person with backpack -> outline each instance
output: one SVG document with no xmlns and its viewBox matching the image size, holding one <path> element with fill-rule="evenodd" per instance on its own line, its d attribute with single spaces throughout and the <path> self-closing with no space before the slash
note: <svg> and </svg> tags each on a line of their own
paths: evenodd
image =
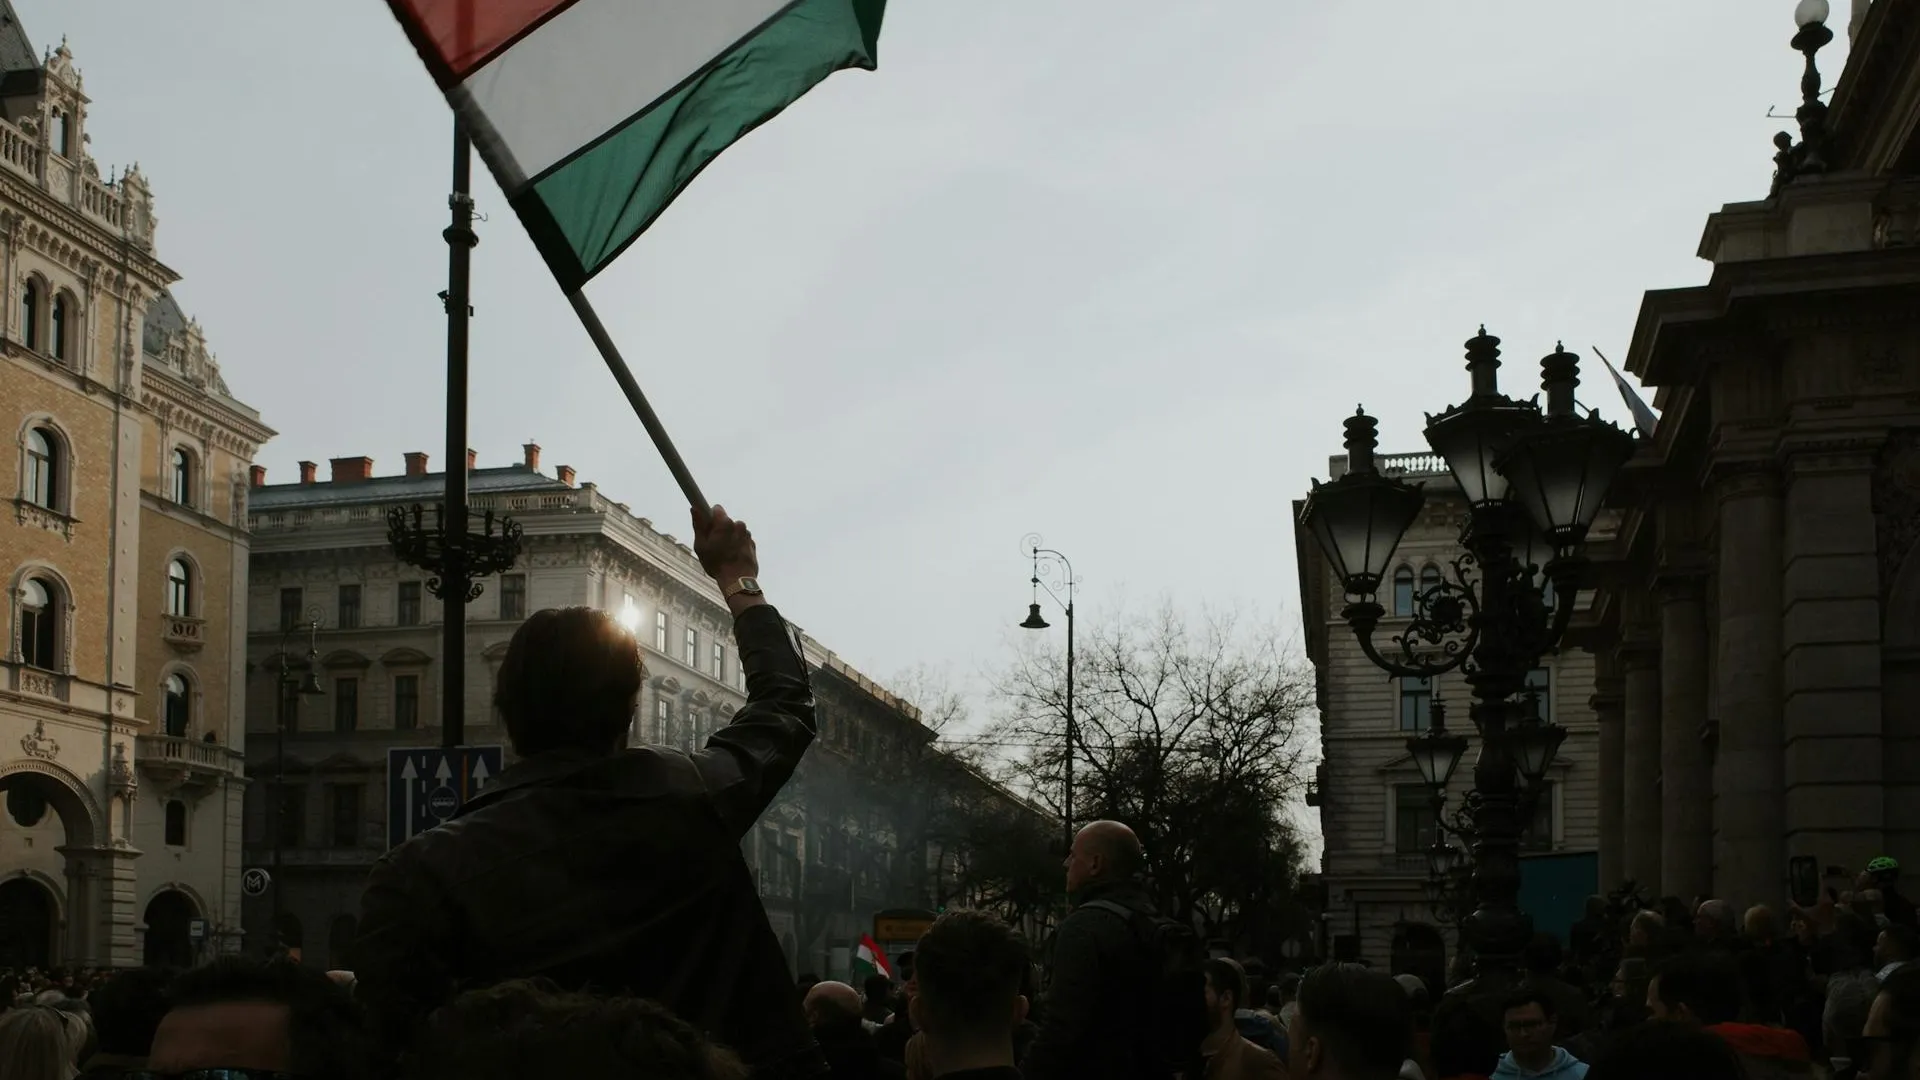
<svg viewBox="0 0 1920 1080">
<path fill-rule="evenodd" d="M 1054 934 L 1050 983 L 1040 1030 L 1020 1067 L 1024 1080 L 1168 1080 L 1176 1075 L 1200 1076 L 1201 1046 L 1209 1031 L 1203 949 L 1192 930 L 1158 915 L 1143 880 L 1144 854 L 1137 834 L 1120 822 L 1096 821 L 1079 829 L 1065 864 L 1067 892 L 1074 906 Z"/>
</svg>

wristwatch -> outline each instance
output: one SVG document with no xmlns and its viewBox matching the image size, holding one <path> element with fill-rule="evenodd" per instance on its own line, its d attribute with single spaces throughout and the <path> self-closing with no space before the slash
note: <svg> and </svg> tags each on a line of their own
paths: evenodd
<svg viewBox="0 0 1920 1080">
<path fill-rule="evenodd" d="M 723 588 L 723 599 L 730 599 L 737 595 L 743 595 L 756 597 L 763 596 L 763 591 L 757 579 L 752 577 L 740 577 Z"/>
</svg>

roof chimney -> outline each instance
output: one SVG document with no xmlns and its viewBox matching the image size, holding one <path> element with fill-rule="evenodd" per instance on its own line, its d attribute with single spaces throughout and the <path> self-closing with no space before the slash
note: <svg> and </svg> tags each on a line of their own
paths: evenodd
<svg viewBox="0 0 1920 1080">
<path fill-rule="evenodd" d="M 406 466 L 405 475 L 410 478 L 417 478 L 426 476 L 428 472 L 428 454 L 424 452 L 409 452 L 404 455 Z"/>
<path fill-rule="evenodd" d="M 575 481 L 575 469 L 569 465 L 561 465 L 556 468 L 557 479 L 565 486 L 572 487 Z"/>
<path fill-rule="evenodd" d="M 300 461 L 298 464 L 300 472 L 300 485 L 313 485 L 316 481 L 317 464 L 310 461 Z"/>
<path fill-rule="evenodd" d="M 337 484 L 364 481 L 372 478 L 373 460 L 367 456 L 330 459 L 332 474 L 332 481 Z"/>
<path fill-rule="evenodd" d="M 533 442 L 523 444 L 525 468 L 533 472 L 539 472 L 540 466 L 540 446 Z"/>
<path fill-rule="evenodd" d="M 250 487 L 258 488 L 264 486 L 266 481 L 267 470 L 265 466 L 256 464 L 251 466 L 249 471 L 250 481 Z"/>
<path fill-rule="evenodd" d="M 477 459 L 477 451 L 470 448 L 467 451 L 467 472 L 475 471 Z"/>
</svg>

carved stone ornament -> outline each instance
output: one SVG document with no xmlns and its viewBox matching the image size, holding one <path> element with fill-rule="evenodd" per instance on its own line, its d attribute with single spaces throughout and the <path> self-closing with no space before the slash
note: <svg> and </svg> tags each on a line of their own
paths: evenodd
<svg viewBox="0 0 1920 1080">
<path fill-rule="evenodd" d="M 110 773 L 110 782 L 115 796 L 130 799 L 136 795 L 138 790 L 138 781 L 134 770 L 127 757 L 126 743 L 116 743 Z"/>
<path fill-rule="evenodd" d="M 27 756 L 50 761 L 57 758 L 59 751 L 58 743 L 45 733 L 43 720 L 37 721 L 33 731 L 22 737 L 21 742 L 22 748 Z"/>
</svg>

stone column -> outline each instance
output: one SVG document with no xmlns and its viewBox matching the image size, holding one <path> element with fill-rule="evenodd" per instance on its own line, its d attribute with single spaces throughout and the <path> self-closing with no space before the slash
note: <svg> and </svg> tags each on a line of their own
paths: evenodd
<svg viewBox="0 0 1920 1080">
<path fill-rule="evenodd" d="M 1719 628 L 1716 673 L 1720 740 L 1714 765 L 1716 894 L 1742 907 L 1757 903 L 1779 904 L 1786 888 L 1782 689 L 1782 506 L 1777 477 L 1770 468 L 1756 466 L 1727 473 L 1718 482 L 1718 602 Z"/>
<path fill-rule="evenodd" d="M 1660 765 L 1661 707 L 1660 657 L 1657 640 L 1649 629 L 1630 630 L 1618 653 L 1623 673 L 1622 856 L 1625 877 L 1656 893 L 1660 883 L 1660 844 L 1662 811 L 1658 781 Z"/>
<path fill-rule="evenodd" d="M 1661 622 L 1661 892 L 1689 901 L 1709 894 L 1712 884 L 1712 778 L 1702 734 L 1706 719 L 1708 664 L 1702 578 L 1696 573 L 1664 574 L 1658 582 Z"/>
<path fill-rule="evenodd" d="M 1877 541 L 1871 498 L 1872 447 L 1823 444 L 1790 448 L 1785 479 L 1782 608 L 1782 666 L 1785 816 L 1788 854 L 1817 856 L 1822 865 L 1860 866 L 1883 851 L 1885 817 L 1881 677 L 1882 668 Z"/>
<path fill-rule="evenodd" d="M 1626 739 L 1624 720 L 1624 680 L 1619 673 L 1619 665 L 1611 654 L 1596 654 L 1596 691 L 1589 700 L 1598 724 L 1599 884 L 1602 891 L 1610 891 L 1626 879 L 1624 827 L 1625 781 L 1624 770 Z"/>
</svg>

